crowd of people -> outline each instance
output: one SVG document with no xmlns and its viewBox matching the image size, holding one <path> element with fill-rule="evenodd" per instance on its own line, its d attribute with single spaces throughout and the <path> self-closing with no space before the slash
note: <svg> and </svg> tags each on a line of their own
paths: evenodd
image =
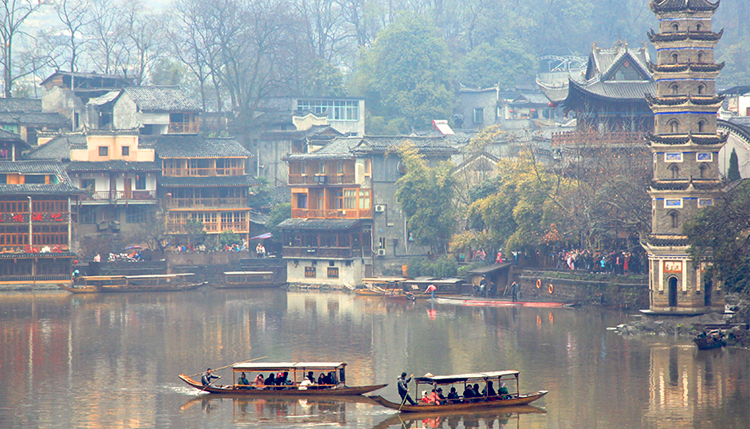
<svg viewBox="0 0 750 429">
<path fill-rule="evenodd" d="M 308 372 L 303 380 L 296 384 L 293 380 L 289 379 L 289 372 L 272 373 L 268 374 L 264 379 L 263 373 L 258 373 L 252 382 L 249 381 L 244 371 L 237 380 L 237 387 L 245 389 L 273 390 L 292 389 L 303 390 L 336 386 L 339 382 L 334 371 L 331 371 L 326 374 L 321 372 L 316 379 L 312 370 Z M 213 375 L 210 367 L 201 377 L 202 385 L 205 387 L 212 384 L 212 379 L 221 378 Z"/>
<path fill-rule="evenodd" d="M 473 384 L 467 383 L 461 396 L 455 387 L 451 387 L 450 392 L 445 397 L 441 387 L 433 388 L 429 394 L 427 390 L 423 390 L 420 402 L 414 401 L 410 396 L 408 390 L 408 383 L 412 380 L 413 374 L 407 378 L 406 373 L 402 373 L 397 380 L 398 391 L 403 403 L 409 402 L 412 406 L 420 403 L 430 405 L 438 405 L 468 403 L 475 403 L 485 401 L 492 401 L 508 399 L 512 398 L 504 382 L 501 382 L 496 392 L 492 380 L 487 380 L 483 389 L 481 391 L 478 383 Z"/>
<path fill-rule="evenodd" d="M 644 252 L 640 252 L 634 253 L 626 251 L 598 252 L 587 250 L 572 249 L 553 252 L 551 256 L 555 264 L 555 269 L 585 270 L 589 272 L 598 273 L 617 274 L 621 275 L 628 274 L 643 274 L 647 273 L 648 267 L 648 261 Z"/>
</svg>

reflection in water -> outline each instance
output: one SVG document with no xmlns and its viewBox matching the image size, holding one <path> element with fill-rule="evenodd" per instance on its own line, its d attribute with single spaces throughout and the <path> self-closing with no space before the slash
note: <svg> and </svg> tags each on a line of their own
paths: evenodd
<svg viewBox="0 0 750 429">
<path fill-rule="evenodd" d="M 185 386 L 177 377 L 180 372 L 189 374 L 265 355 L 268 361 L 336 360 L 348 362 L 347 381 L 353 385 L 391 383 L 376 393 L 397 401 L 396 378 L 401 372 L 445 374 L 505 369 L 520 370 L 521 391 L 550 390 L 539 404 L 548 414 L 429 416 L 403 422 L 411 427 L 574 428 L 589 427 L 666 428 L 696 427 L 747 428 L 747 411 L 750 407 L 750 352 L 743 349 L 696 351 L 691 342 L 669 338 L 623 338 L 605 330 L 624 321 L 629 315 L 598 309 L 563 309 L 441 306 L 425 300 L 403 302 L 333 293 L 286 292 L 279 290 L 204 290 L 177 293 L 70 295 L 65 292 L 0 293 L 0 421 L 3 428 L 50 427 L 223 427 L 242 426 L 283 427 L 304 419 L 349 428 L 402 427 L 400 417 L 379 406 L 361 402 L 309 403 L 268 403 L 249 399 L 215 398 Z M 218 375 L 231 378 L 228 369 Z"/>
<path fill-rule="evenodd" d="M 490 429 L 515 428 L 521 428 L 522 415 L 531 414 L 545 414 L 546 410 L 533 406 L 528 405 L 507 408 L 500 410 L 496 409 L 489 411 L 469 413 L 436 413 L 396 414 L 374 426 L 373 429 L 382 429 L 399 427 L 406 428 L 446 428 L 455 429 L 460 427 L 467 428 L 486 428 Z"/>
</svg>

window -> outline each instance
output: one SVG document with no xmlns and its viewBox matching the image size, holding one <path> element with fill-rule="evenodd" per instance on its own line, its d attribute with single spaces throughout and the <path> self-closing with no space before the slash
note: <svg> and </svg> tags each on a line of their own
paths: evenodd
<svg viewBox="0 0 750 429">
<path fill-rule="evenodd" d="M 80 206 L 78 215 L 78 223 L 83 224 L 96 224 L 97 219 L 96 206 Z"/>
<path fill-rule="evenodd" d="M 98 148 L 99 156 L 108 156 L 108 147 L 104 146 L 101 146 Z"/>
<path fill-rule="evenodd" d="M 359 209 L 366 209 L 364 210 L 370 209 L 371 205 L 370 190 L 368 189 L 360 189 L 359 192 Z"/>
<path fill-rule="evenodd" d="M 325 174 L 326 171 L 325 164 L 323 161 L 320 161 L 319 164 L 319 174 Z"/>
<path fill-rule="evenodd" d="M 129 146 L 124 146 L 121 148 L 122 152 L 122 156 L 129 156 L 130 153 L 129 148 L 130 150 Z"/>
<path fill-rule="evenodd" d="M 671 27 L 674 32 L 678 32 L 679 30 L 679 25 L 676 23 L 675 23 L 671 25 Z"/>
<path fill-rule="evenodd" d="M 699 172 L 700 170 L 699 177 L 702 179 L 708 178 L 709 166 L 706 164 L 701 164 L 699 167 Z"/>
<path fill-rule="evenodd" d="M 484 115 L 483 108 L 474 108 L 473 111 L 473 123 L 478 124 L 482 124 L 484 121 Z"/>
<path fill-rule="evenodd" d="M 348 189 L 344 191 L 344 209 L 357 209 L 357 189 Z"/>
<path fill-rule="evenodd" d="M 306 163 L 302 162 L 301 164 L 300 162 L 300 174 L 304 176 L 304 175 L 308 174 L 306 172 Z"/>
<path fill-rule="evenodd" d="M 701 133 L 705 131 L 706 123 L 706 121 L 704 120 L 699 120 L 698 123 L 698 132 Z"/>
<path fill-rule="evenodd" d="M 678 95 L 679 91 L 679 87 L 677 84 L 673 84 L 669 87 L 671 91 L 672 96 L 673 95 Z"/>
<path fill-rule="evenodd" d="M 359 120 L 359 101 L 355 100 L 303 100 L 301 99 L 297 101 L 297 110 L 303 110 L 310 111 L 317 114 L 321 114 L 325 113 L 329 119 L 333 120 L 350 121 L 355 121 Z"/>
<path fill-rule="evenodd" d="M 143 174 L 137 174 L 135 178 L 135 189 L 138 190 L 145 190 L 146 188 L 146 176 Z"/>
<path fill-rule="evenodd" d="M 696 26 L 696 31 L 700 32 L 702 30 L 702 26 L 699 22 Z"/>
<path fill-rule="evenodd" d="M 296 194 L 296 198 L 297 204 L 296 208 L 302 209 L 306 209 L 307 207 L 307 194 Z"/>
<path fill-rule="evenodd" d="M 337 267 L 329 267 L 331 266 L 327 267 L 327 277 L 330 278 L 339 278 L 339 268 Z"/>
<path fill-rule="evenodd" d="M 95 183 L 96 183 L 95 179 L 81 179 L 80 182 L 80 188 L 82 189 L 95 190 Z"/>
<path fill-rule="evenodd" d="M 697 62 L 699 63 L 703 62 L 703 58 L 704 56 L 703 52 L 698 52 L 697 57 Z"/>
<path fill-rule="evenodd" d="M 316 276 L 316 267 L 312 266 L 308 266 L 306 267 L 305 268 L 305 272 L 304 276 L 307 278 L 315 278 Z"/>
<path fill-rule="evenodd" d="M 145 223 L 148 219 L 148 208 L 140 205 L 129 205 L 126 209 L 126 223 L 131 224 L 141 223 Z"/>
<path fill-rule="evenodd" d="M 701 84 L 698 87 L 698 93 L 699 95 L 703 94 L 705 90 L 705 86 Z"/>
<path fill-rule="evenodd" d="M 365 172 L 365 176 L 370 176 L 371 164 L 371 162 L 368 158 L 364 163 Z"/>
<path fill-rule="evenodd" d="M 669 127 L 671 133 L 678 133 L 679 131 L 679 125 L 678 121 L 674 120 L 673 120 L 668 123 Z"/>
<path fill-rule="evenodd" d="M 678 228 L 679 226 L 679 214 L 675 211 L 673 211 L 669 213 L 669 215 L 671 223 L 671 228 Z"/>
<path fill-rule="evenodd" d="M 668 167 L 668 168 L 671 172 L 671 178 L 674 179 L 678 179 L 679 177 L 679 168 L 677 165 L 673 164 Z"/>
<path fill-rule="evenodd" d="M 338 163 L 337 161 L 337 174 L 342 174 L 344 173 L 344 169 L 343 164 L 340 160 Z"/>
<path fill-rule="evenodd" d="M 677 53 L 673 53 L 671 56 L 672 62 L 673 64 L 677 64 L 679 61 L 679 57 Z"/>
</svg>

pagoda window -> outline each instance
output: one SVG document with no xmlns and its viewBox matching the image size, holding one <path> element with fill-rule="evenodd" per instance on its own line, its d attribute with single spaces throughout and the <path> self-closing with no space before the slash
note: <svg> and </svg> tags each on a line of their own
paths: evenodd
<svg viewBox="0 0 750 429">
<path fill-rule="evenodd" d="M 672 62 L 674 64 L 678 64 L 679 60 L 679 57 L 677 53 L 673 53 L 671 56 Z"/>
<path fill-rule="evenodd" d="M 696 31 L 700 31 L 698 32 L 702 31 L 702 26 L 699 22 L 696 26 Z"/>
<path fill-rule="evenodd" d="M 705 90 L 705 86 L 703 84 L 699 84 L 697 90 L 699 95 L 703 94 Z"/>
<path fill-rule="evenodd" d="M 679 123 L 677 120 L 673 120 L 668 123 L 670 130 L 671 133 L 675 134 L 679 132 Z"/>
<path fill-rule="evenodd" d="M 699 166 L 699 171 L 700 171 L 699 176 L 702 180 L 703 179 L 707 178 L 709 169 L 710 167 L 706 164 L 704 163 Z"/>
<path fill-rule="evenodd" d="M 678 179 L 679 177 L 679 167 L 675 164 L 673 164 L 668 167 L 669 171 L 670 170 L 672 179 Z"/>
<path fill-rule="evenodd" d="M 706 121 L 704 120 L 699 120 L 698 123 L 698 132 L 701 133 L 705 131 Z"/>
<path fill-rule="evenodd" d="M 704 54 L 703 52 L 698 52 L 697 57 L 697 61 L 698 63 L 702 63 L 703 62 Z"/>
<path fill-rule="evenodd" d="M 677 84 L 673 84 L 668 88 L 670 88 L 672 95 L 678 95 L 679 91 L 679 87 Z"/>
<path fill-rule="evenodd" d="M 669 215 L 671 222 L 671 228 L 678 228 L 679 226 L 679 213 L 676 211 L 672 211 L 667 215 Z"/>
<path fill-rule="evenodd" d="M 671 25 L 671 27 L 674 32 L 678 32 L 679 30 L 679 25 L 676 23 L 675 23 Z"/>
</svg>

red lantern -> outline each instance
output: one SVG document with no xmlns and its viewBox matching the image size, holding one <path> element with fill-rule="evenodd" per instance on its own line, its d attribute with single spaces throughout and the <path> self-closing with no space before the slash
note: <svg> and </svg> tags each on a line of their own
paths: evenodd
<svg viewBox="0 0 750 429">
<path fill-rule="evenodd" d="M 559 105 L 558 104 L 553 102 L 549 102 L 548 105 L 550 107 L 555 108 Z"/>
</svg>

